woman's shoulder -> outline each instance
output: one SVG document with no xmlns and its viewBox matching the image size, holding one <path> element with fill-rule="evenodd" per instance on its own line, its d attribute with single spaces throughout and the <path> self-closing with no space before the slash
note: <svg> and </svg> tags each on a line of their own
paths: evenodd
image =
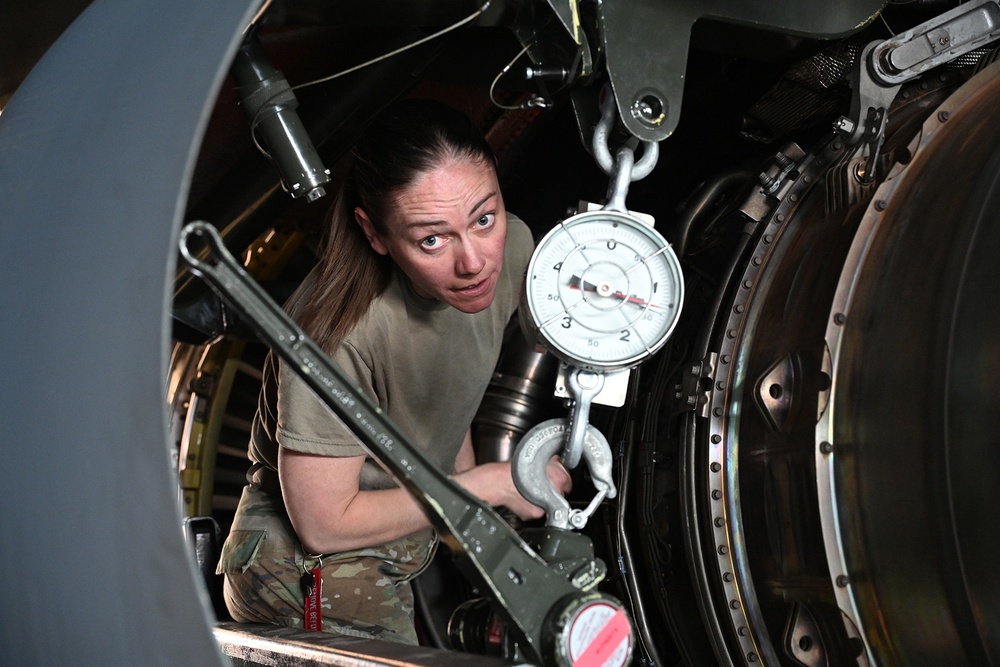
<svg viewBox="0 0 1000 667">
<path fill-rule="evenodd" d="M 506 214 L 508 230 L 508 246 L 511 242 L 513 238 L 515 242 L 523 244 L 526 238 L 528 243 L 533 243 L 531 240 L 531 232 L 526 223 L 516 214 L 508 210 Z"/>
<path fill-rule="evenodd" d="M 396 275 L 394 276 L 384 292 L 375 298 L 369 306 L 366 312 L 344 338 L 344 342 L 352 345 L 359 350 L 380 349 L 390 341 L 392 331 L 400 326 L 401 321 L 406 320 L 407 312 L 403 290 Z"/>
<path fill-rule="evenodd" d="M 507 211 L 507 238 L 505 250 L 508 263 L 515 271 L 522 271 L 526 266 L 534 247 L 534 242 L 532 234 L 526 223 L 515 214 Z"/>
</svg>

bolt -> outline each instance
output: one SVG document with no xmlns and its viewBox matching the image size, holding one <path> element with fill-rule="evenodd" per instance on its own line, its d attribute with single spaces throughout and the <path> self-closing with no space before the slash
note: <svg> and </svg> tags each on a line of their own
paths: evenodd
<svg viewBox="0 0 1000 667">
<path fill-rule="evenodd" d="M 836 579 L 836 583 L 838 587 L 843 588 L 847 587 L 849 583 L 849 579 L 847 575 L 839 575 Z"/>
<path fill-rule="evenodd" d="M 326 193 L 324 188 L 321 186 L 317 186 L 306 193 L 305 197 L 307 202 L 311 203 L 325 196 Z"/>
<path fill-rule="evenodd" d="M 842 313 L 836 313 L 834 316 L 834 322 L 839 325 L 843 325 L 846 321 L 846 315 Z"/>
<path fill-rule="evenodd" d="M 723 409 L 719 407 L 713 409 L 713 415 L 717 417 L 722 417 L 723 415 Z"/>
<path fill-rule="evenodd" d="M 714 444 L 719 444 L 721 441 L 721 435 L 717 434 L 715 434 L 711 436 L 711 442 Z"/>
<path fill-rule="evenodd" d="M 874 204 L 875 209 L 878 211 L 884 211 L 887 206 L 887 202 L 883 200 L 877 200 Z"/>
<path fill-rule="evenodd" d="M 713 462 L 710 467 L 711 467 L 712 472 L 718 473 L 721 469 L 721 464 L 717 462 Z"/>
<path fill-rule="evenodd" d="M 833 445 L 827 441 L 821 442 L 819 447 L 821 452 L 827 455 L 833 452 Z"/>
<path fill-rule="evenodd" d="M 844 116 L 842 116 L 835 121 L 834 126 L 835 130 L 849 134 L 854 132 L 855 127 L 854 121 Z"/>
<path fill-rule="evenodd" d="M 714 500 L 719 500 L 722 498 L 722 494 L 720 490 L 713 490 L 711 495 Z"/>
<path fill-rule="evenodd" d="M 720 517 L 716 517 L 714 521 L 714 525 L 719 528 L 724 527 L 725 523 L 724 519 Z"/>
<path fill-rule="evenodd" d="M 634 100 L 632 106 L 633 115 L 638 119 L 648 124 L 653 125 L 660 124 L 663 120 L 665 115 L 664 111 L 665 109 L 664 102 L 654 95 L 650 94 L 640 99 Z"/>
<path fill-rule="evenodd" d="M 947 111 L 940 111 L 937 116 L 939 120 L 939 121 L 944 122 L 948 120 L 951 114 Z"/>
</svg>

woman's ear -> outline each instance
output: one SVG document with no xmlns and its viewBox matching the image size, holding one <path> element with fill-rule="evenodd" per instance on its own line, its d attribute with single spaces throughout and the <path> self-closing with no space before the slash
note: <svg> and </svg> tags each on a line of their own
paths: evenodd
<svg viewBox="0 0 1000 667">
<path fill-rule="evenodd" d="M 354 209 L 355 220 L 361 228 L 364 234 L 374 251 L 381 255 L 388 255 L 388 249 L 381 236 L 375 228 L 366 213 L 359 206 Z"/>
</svg>

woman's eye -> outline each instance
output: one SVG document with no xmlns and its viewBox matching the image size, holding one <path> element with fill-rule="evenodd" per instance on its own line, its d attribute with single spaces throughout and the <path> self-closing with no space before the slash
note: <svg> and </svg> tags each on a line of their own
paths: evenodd
<svg viewBox="0 0 1000 667">
<path fill-rule="evenodd" d="M 437 235 L 434 235 L 423 238 L 420 243 L 424 248 L 431 249 L 437 247 L 440 243 L 440 239 Z"/>
<path fill-rule="evenodd" d="M 495 213 L 488 213 L 481 216 L 475 223 L 480 227 L 487 227 L 493 224 L 495 217 Z"/>
</svg>

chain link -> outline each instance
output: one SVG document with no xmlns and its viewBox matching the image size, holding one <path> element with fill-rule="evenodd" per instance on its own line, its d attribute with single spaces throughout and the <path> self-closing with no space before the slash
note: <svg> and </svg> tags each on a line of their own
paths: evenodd
<svg viewBox="0 0 1000 667">
<path fill-rule="evenodd" d="M 592 142 L 593 154 L 599 166 L 611 179 L 609 186 L 606 209 L 627 212 L 624 202 L 631 182 L 639 180 L 649 175 L 657 163 L 659 144 L 650 140 L 641 142 L 643 149 L 641 158 L 636 162 L 634 153 L 640 142 L 632 136 L 619 150 L 613 158 L 608 142 L 609 136 L 616 118 L 616 109 L 612 92 L 606 84 L 601 93 L 601 117 L 595 127 Z"/>
</svg>

